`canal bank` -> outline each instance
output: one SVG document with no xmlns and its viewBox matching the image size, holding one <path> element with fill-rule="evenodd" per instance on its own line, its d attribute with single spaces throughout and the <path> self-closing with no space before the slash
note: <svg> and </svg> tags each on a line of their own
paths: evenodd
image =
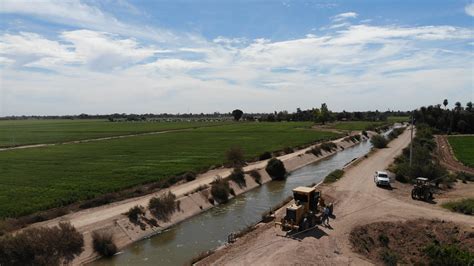
<svg viewBox="0 0 474 266">
<path fill-rule="evenodd" d="M 317 157 L 302 150 L 296 156 L 280 157 L 288 170 L 292 172 L 285 181 L 277 181 L 271 182 L 263 167 L 257 170 L 262 174 L 262 182 L 267 183 L 260 186 L 251 178 L 246 176 L 247 187 L 241 188 L 232 183 L 236 193 L 236 197 L 226 204 L 213 206 L 200 194 L 204 192 L 190 194 L 179 199 L 187 206 L 186 214 L 193 214 L 186 218 L 184 214 L 177 213 L 170 221 L 172 226 L 162 231 L 155 236 L 137 241 L 130 245 L 119 254 L 109 259 L 101 259 L 91 264 L 96 265 L 181 265 L 202 252 L 218 247 L 225 243 L 229 234 L 243 229 L 259 221 L 262 213 L 272 208 L 291 194 L 291 189 L 300 185 L 307 185 L 320 182 L 328 173 L 337 168 L 341 168 L 355 158 L 361 157 L 369 151 L 371 146 L 366 140 L 359 145 L 341 139 L 334 142 L 340 147 L 337 152 L 323 154 L 323 156 Z"/>
</svg>

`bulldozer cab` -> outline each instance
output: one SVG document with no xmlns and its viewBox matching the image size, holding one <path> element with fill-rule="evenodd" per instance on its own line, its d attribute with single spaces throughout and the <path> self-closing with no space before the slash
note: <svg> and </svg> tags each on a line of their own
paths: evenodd
<svg viewBox="0 0 474 266">
<path fill-rule="evenodd" d="M 293 195 L 296 205 L 301 205 L 303 208 L 304 213 L 311 211 L 315 212 L 317 211 L 317 207 L 320 196 L 320 192 L 315 189 L 316 188 L 310 187 L 298 187 L 294 189 L 293 190 Z"/>
</svg>

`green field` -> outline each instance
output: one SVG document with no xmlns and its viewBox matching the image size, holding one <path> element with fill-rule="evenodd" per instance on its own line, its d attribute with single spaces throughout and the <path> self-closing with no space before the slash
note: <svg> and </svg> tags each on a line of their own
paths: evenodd
<svg viewBox="0 0 474 266">
<path fill-rule="evenodd" d="M 141 133 L 159 131 L 199 127 L 223 124 L 225 122 L 109 122 L 105 120 L 94 120 L 90 119 L 74 120 L 31 120 L 0 120 L 0 147 L 7 147 L 30 144 L 54 143 L 95 138 Z"/>
<path fill-rule="evenodd" d="M 464 164 L 470 167 L 474 167 L 474 136 L 450 136 L 449 135 L 448 140 L 450 144 L 453 149 L 456 158 Z"/>
<path fill-rule="evenodd" d="M 363 121 L 349 121 L 345 122 L 339 122 L 336 124 L 330 127 L 335 129 L 342 130 L 365 130 L 370 126 L 380 126 L 384 124 L 386 124 L 386 122 L 381 122 Z"/>
<path fill-rule="evenodd" d="M 223 163 L 225 151 L 234 146 L 240 146 L 248 158 L 254 157 L 265 151 L 274 151 L 289 146 L 299 145 L 326 138 L 335 137 L 334 133 L 317 131 L 309 129 L 312 123 L 242 123 L 210 127 L 205 127 L 156 135 L 150 135 L 77 144 L 68 144 L 53 146 L 0 152 L 0 217 L 19 216 L 85 199 L 92 198 L 108 192 L 116 191 L 132 186 L 157 180 L 192 170 L 196 171 L 215 165 Z"/>
</svg>

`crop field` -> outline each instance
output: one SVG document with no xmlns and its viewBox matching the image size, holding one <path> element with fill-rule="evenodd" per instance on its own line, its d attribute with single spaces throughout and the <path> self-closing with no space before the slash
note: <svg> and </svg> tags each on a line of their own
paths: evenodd
<svg viewBox="0 0 474 266">
<path fill-rule="evenodd" d="M 94 120 L 90 119 L 74 120 L 57 120 L 0 120 L 0 147 L 8 147 L 22 145 L 33 144 L 54 143 L 105 137 L 160 131 L 218 125 L 230 122 L 132 122 L 109 122 L 105 120 Z"/>
<path fill-rule="evenodd" d="M 449 135 L 448 140 L 452 148 L 457 159 L 467 166 L 472 167 L 474 167 L 474 136 L 450 136 Z"/>
<path fill-rule="evenodd" d="M 198 171 L 224 162 L 225 152 L 231 147 L 240 146 L 248 158 L 253 158 L 265 151 L 276 151 L 288 146 L 294 146 L 337 136 L 336 133 L 316 131 L 309 128 L 313 123 L 240 123 L 211 127 L 204 127 L 155 135 L 148 135 L 76 144 L 69 144 L 0 152 L 0 217 L 14 217 L 98 196 L 107 192 L 111 192 L 172 176 L 188 171 Z"/>
<path fill-rule="evenodd" d="M 332 128 L 340 130 L 366 130 L 368 127 L 373 126 L 377 127 L 388 123 L 384 122 L 380 122 L 364 121 L 348 121 L 346 122 L 340 122 L 330 127 Z"/>
</svg>

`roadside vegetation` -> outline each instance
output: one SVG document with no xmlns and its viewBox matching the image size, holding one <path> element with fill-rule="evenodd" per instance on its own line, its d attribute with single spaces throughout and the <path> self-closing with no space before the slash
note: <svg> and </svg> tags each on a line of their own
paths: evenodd
<svg viewBox="0 0 474 266">
<path fill-rule="evenodd" d="M 450 182 L 452 181 L 448 174 L 446 169 L 440 165 L 438 161 L 434 158 L 432 154 L 436 146 L 431 128 L 425 124 L 419 124 L 416 128 L 416 134 L 413 140 L 413 161 L 411 167 L 409 163 L 409 157 L 410 151 L 409 146 L 405 148 L 400 156 L 396 158 L 392 170 L 396 175 L 396 179 L 401 182 L 408 182 L 413 180 L 417 177 L 425 177 L 431 180 L 436 180 L 437 183 Z"/>
<path fill-rule="evenodd" d="M 474 215 L 474 198 L 465 198 L 467 199 L 463 199 L 455 201 L 447 202 L 441 205 L 444 207 L 452 211 L 462 213 L 468 215 Z"/>
<path fill-rule="evenodd" d="M 245 174 L 242 168 L 240 167 L 236 167 L 229 176 L 229 179 L 235 182 L 241 188 L 246 186 Z"/>
<path fill-rule="evenodd" d="M 463 164 L 472 168 L 474 168 L 474 136 L 449 136 L 448 139 L 449 143 L 453 150 L 454 154 L 459 161 L 463 163 Z"/>
<path fill-rule="evenodd" d="M 374 147 L 378 149 L 386 148 L 387 147 L 388 141 L 383 135 L 378 134 L 371 137 L 370 141 L 373 146 Z"/>
<path fill-rule="evenodd" d="M 95 251 L 102 256 L 109 257 L 113 256 L 117 251 L 117 247 L 115 243 L 114 244 L 113 236 L 112 232 L 104 230 L 98 230 L 92 232 L 93 247 L 94 251 Z"/>
<path fill-rule="evenodd" d="M 338 169 L 336 169 L 330 173 L 325 177 L 323 182 L 326 183 L 332 183 L 340 179 L 344 174 L 344 170 Z"/>
<path fill-rule="evenodd" d="M 13 234 L 5 235 L 0 238 L 0 265 L 42 265 L 46 266 L 67 264 L 72 261 L 75 257 L 81 254 L 83 250 L 84 244 L 83 236 L 69 223 L 61 223 L 57 226 L 53 227 L 40 227 L 27 229 Z"/>
<path fill-rule="evenodd" d="M 108 203 L 114 200 L 118 191 L 156 181 L 156 186 L 149 189 L 167 187 L 180 180 L 181 174 L 191 171 L 198 173 L 222 165 L 226 160 L 223 154 L 231 148 L 239 146 L 245 154 L 245 160 L 257 158 L 264 151 L 273 151 L 337 137 L 335 133 L 318 131 L 306 128 L 312 123 L 302 122 L 292 123 L 243 123 L 211 127 L 204 127 L 186 131 L 86 143 L 7 151 L 0 152 L 0 217 L 17 217 L 52 208 L 64 206 L 79 201 L 97 199 L 83 204 L 85 208 Z M 128 191 L 133 196 L 147 191 Z"/>
</svg>

